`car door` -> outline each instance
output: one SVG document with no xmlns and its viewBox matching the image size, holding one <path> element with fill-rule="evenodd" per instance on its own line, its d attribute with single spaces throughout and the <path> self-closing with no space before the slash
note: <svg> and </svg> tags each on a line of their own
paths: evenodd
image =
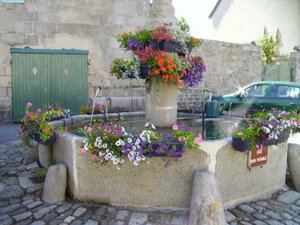
<svg viewBox="0 0 300 225">
<path fill-rule="evenodd" d="M 296 110 L 300 109 L 300 88 L 296 86 L 282 84 L 278 84 L 273 86 L 271 91 L 270 102 L 270 107 L 288 111 Z"/>
</svg>

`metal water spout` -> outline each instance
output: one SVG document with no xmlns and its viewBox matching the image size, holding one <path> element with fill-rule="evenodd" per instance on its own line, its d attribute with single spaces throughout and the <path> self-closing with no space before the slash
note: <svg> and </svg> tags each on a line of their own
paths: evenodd
<svg viewBox="0 0 300 225">
<path fill-rule="evenodd" d="M 101 88 L 99 86 L 96 91 L 96 93 L 93 100 L 92 110 L 91 113 L 90 126 L 92 125 L 93 116 L 95 107 L 95 104 L 96 98 Z"/>
</svg>

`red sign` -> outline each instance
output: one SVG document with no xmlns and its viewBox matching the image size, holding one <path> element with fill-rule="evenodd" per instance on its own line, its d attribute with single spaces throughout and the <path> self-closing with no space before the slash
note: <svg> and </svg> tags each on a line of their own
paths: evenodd
<svg viewBox="0 0 300 225">
<path fill-rule="evenodd" d="M 255 150 L 249 151 L 248 162 L 250 168 L 252 168 L 264 165 L 267 163 L 268 157 L 268 148 L 264 146 L 260 148 Z"/>
</svg>

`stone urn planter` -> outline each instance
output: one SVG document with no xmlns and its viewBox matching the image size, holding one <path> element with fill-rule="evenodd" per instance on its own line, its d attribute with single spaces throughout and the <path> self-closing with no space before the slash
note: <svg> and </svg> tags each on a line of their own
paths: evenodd
<svg viewBox="0 0 300 225">
<path fill-rule="evenodd" d="M 173 85 L 168 85 L 161 80 L 160 78 L 156 77 L 152 77 L 146 80 L 146 88 L 147 92 L 146 99 L 146 117 L 147 121 L 159 127 L 169 127 L 174 124 L 177 120 L 177 100 L 178 92 L 177 88 Z"/>
<path fill-rule="evenodd" d="M 295 143 L 289 143 L 288 146 L 288 165 L 290 172 L 290 176 L 291 174 L 292 181 L 295 187 L 298 192 L 300 191 L 300 145 Z"/>
</svg>

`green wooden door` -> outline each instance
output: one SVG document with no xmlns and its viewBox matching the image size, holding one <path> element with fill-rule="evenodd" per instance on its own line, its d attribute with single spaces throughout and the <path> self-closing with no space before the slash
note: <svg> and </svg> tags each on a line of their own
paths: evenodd
<svg viewBox="0 0 300 225">
<path fill-rule="evenodd" d="M 12 103 L 13 107 L 12 111 L 13 121 L 19 121 L 24 114 L 24 107 L 27 102 L 32 102 L 35 110 L 38 107 L 45 106 L 51 104 L 62 104 L 65 108 L 69 108 L 72 113 L 75 114 L 79 113 L 80 105 L 86 105 L 88 101 L 87 72 L 88 71 L 87 64 L 87 51 L 75 50 L 44 50 L 22 49 L 11 49 L 12 57 Z"/>
</svg>

